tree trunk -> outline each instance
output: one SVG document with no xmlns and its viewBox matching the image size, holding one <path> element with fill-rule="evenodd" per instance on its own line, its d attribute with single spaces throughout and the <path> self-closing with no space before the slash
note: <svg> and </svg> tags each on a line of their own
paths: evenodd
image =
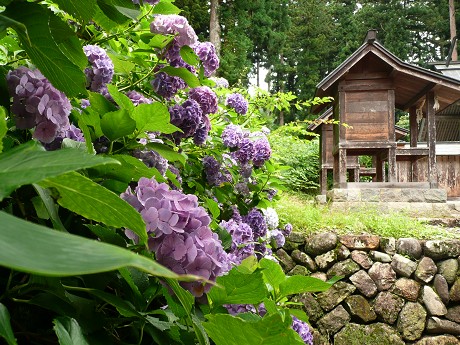
<svg viewBox="0 0 460 345">
<path fill-rule="evenodd" d="M 210 41 L 215 47 L 218 56 L 220 57 L 221 45 L 221 29 L 219 21 L 219 1 L 221 0 L 211 0 L 210 3 Z"/>
<path fill-rule="evenodd" d="M 454 0 L 449 0 L 449 13 L 450 31 L 450 35 L 451 41 L 456 35 L 456 28 L 455 13 L 455 9 Z M 456 41 L 452 51 L 451 61 L 457 61 L 458 59 L 457 48 L 457 44 Z"/>
</svg>

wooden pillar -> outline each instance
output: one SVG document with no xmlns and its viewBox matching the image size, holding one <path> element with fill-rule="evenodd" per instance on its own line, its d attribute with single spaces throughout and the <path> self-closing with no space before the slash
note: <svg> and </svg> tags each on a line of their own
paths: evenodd
<svg viewBox="0 0 460 345">
<path fill-rule="evenodd" d="M 437 188 L 438 183 L 437 180 L 436 154 L 436 128 L 434 104 L 434 98 L 435 96 L 433 91 L 429 91 L 426 96 L 427 130 L 428 159 L 428 181 L 430 184 L 430 188 Z"/>
<path fill-rule="evenodd" d="M 321 168 L 320 171 L 320 191 L 321 195 L 326 195 L 327 191 L 327 173 L 328 169 L 326 168 Z"/>
<path fill-rule="evenodd" d="M 375 158 L 375 160 L 376 164 L 375 163 L 376 171 L 376 182 L 384 182 L 385 176 L 384 166 L 384 162 L 382 159 L 380 154 L 378 154 Z"/>
<path fill-rule="evenodd" d="M 409 109 L 409 114 L 410 134 L 410 147 L 417 147 L 418 131 L 417 116 L 416 112 L 416 108 L 417 107 L 413 106 Z"/>
<path fill-rule="evenodd" d="M 397 182 L 397 176 L 396 157 L 396 147 L 392 147 L 388 149 L 388 182 Z"/>
<path fill-rule="evenodd" d="M 347 164 L 346 149 L 342 148 L 339 148 L 337 153 L 334 156 L 334 172 L 333 170 L 334 178 L 334 187 L 337 188 L 346 188 L 347 184 Z"/>
</svg>

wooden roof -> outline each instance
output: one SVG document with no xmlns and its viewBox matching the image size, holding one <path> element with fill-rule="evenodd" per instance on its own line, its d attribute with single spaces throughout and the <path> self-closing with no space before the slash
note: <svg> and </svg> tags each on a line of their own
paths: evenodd
<svg viewBox="0 0 460 345">
<path fill-rule="evenodd" d="M 369 34 L 364 43 L 340 65 L 321 81 L 317 86 L 316 96 L 320 97 L 331 96 L 335 95 L 338 82 L 348 76 L 352 76 L 354 72 L 366 73 L 370 78 L 378 78 L 376 71 L 384 71 L 389 75 L 392 80 L 395 91 L 395 107 L 402 110 L 406 110 L 411 106 L 421 104 L 427 92 L 434 91 L 440 106 L 440 110 L 460 99 L 460 81 L 446 75 L 404 62 L 381 45 L 375 38 L 375 31 L 374 35 Z M 324 104 L 312 108 L 313 112 L 318 113 L 328 105 Z"/>
</svg>

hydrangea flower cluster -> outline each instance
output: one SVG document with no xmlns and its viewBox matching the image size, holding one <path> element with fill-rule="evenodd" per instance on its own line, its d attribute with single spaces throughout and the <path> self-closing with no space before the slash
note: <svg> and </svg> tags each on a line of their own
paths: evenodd
<svg viewBox="0 0 460 345">
<path fill-rule="evenodd" d="M 149 4 L 153 6 L 159 3 L 160 0 L 143 0 L 144 5 L 145 3 Z M 138 0 L 132 0 L 134 4 L 138 4 L 141 2 Z"/>
<path fill-rule="evenodd" d="M 143 150 L 135 149 L 132 155 L 142 161 L 147 167 L 152 168 L 156 168 L 160 173 L 160 174 L 164 176 L 168 168 L 168 161 L 164 158 L 157 152 L 153 150 Z"/>
<path fill-rule="evenodd" d="M 149 238 L 149 247 L 154 252 L 158 262 L 179 274 L 191 274 L 200 276 L 211 281 L 215 281 L 216 277 L 228 271 L 229 267 L 227 256 L 217 235 L 211 231 L 209 225 L 211 220 L 205 209 L 199 206 L 197 197 L 193 195 L 170 189 L 166 183 L 159 183 L 154 179 L 141 178 L 133 192 L 130 187 L 120 196 L 139 211 L 145 222 Z M 181 282 L 182 286 L 190 291 L 194 296 L 199 297 L 209 290 L 210 285 L 199 282 Z M 137 241 L 137 236 L 127 229 L 127 236 Z"/>
<path fill-rule="evenodd" d="M 228 94 L 226 101 L 226 105 L 234 109 L 237 114 L 244 115 L 247 113 L 248 109 L 248 101 L 239 93 L 233 93 L 229 95 Z"/>
<path fill-rule="evenodd" d="M 206 177 L 208 184 L 212 186 L 218 186 L 226 182 L 231 182 L 232 178 L 231 174 L 227 169 L 223 168 L 221 164 L 212 156 L 205 156 L 203 159 L 203 164 Z"/>
<path fill-rule="evenodd" d="M 150 31 L 153 33 L 175 35 L 176 43 L 181 47 L 185 45 L 192 46 L 199 40 L 194 30 L 190 25 L 185 17 L 178 15 L 172 14 L 170 15 L 157 15 L 151 23 L 150 27 Z"/>
<path fill-rule="evenodd" d="M 140 104 L 150 104 L 154 101 L 151 99 L 146 97 L 137 91 L 131 90 L 126 93 L 126 95 L 132 102 L 135 106 L 139 105 Z"/>
<path fill-rule="evenodd" d="M 90 68 L 86 68 L 85 72 L 90 91 L 102 92 L 105 86 L 112 81 L 113 76 L 114 72 L 114 66 L 111 60 L 104 49 L 96 45 L 87 45 L 83 47 L 83 50 L 86 55 L 91 66 Z"/>
<path fill-rule="evenodd" d="M 182 138 L 194 137 L 195 140 L 201 140 L 201 128 L 206 127 L 209 120 L 206 116 L 203 115 L 200 105 L 194 99 L 188 99 L 181 105 L 177 104 L 169 108 L 170 118 L 171 123 L 182 130 L 182 132 L 174 132 L 172 135 L 177 144 Z M 206 133 L 206 137 L 209 130 Z"/>
<path fill-rule="evenodd" d="M 229 88 L 229 83 L 227 79 L 220 77 L 210 77 L 212 78 L 208 78 L 216 83 L 214 87 L 219 88 Z"/>
<path fill-rule="evenodd" d="M 70 139 L 74 141 L 81 142 L 85 142 L 85 139 L 83 134 L 81 130 L 77 127 L 72 124 L 70 124 L 69 128 L 63 130 L 58 133 L 56 137 L 51 143 L 47 144 L 44 145 L 45 149 L 49 151 L 60 149 L 62 145 L 62 143 L 65 138 Z"/>
<path fill-rule="evenodd" d="M 293 320 L 291 328 L 298 333 L 305 344 L 313 345 L 313 336 L 309 327 L 308 324 L 300 320 L 296 317 L 292 315 L 292 320 Z"/>
<path fill-rule="evenodd" d="M 259 239 L 257 238 L 262 238 L 266 236 L 268 228 L 267 223 L 264 216 L 261 211 L 260 211 L 256 208 L 252 208 L 246 216 L 243 216 L 243 222 L 244 222 L 250 225 L 253 230 L 254 234 L 254 238 Z"/>
<path fill-rule="evenodd" d="M 200 106 L 204 115 L 212 114 L 218 112 L 218 100 L 216 95 L 208 86 L 204 86 L 194 88 L 189 91 L 189 98 L 195 100 Z"/>
<path fill-rule="evenodd" d="M 250 225 L 240 220 L 231 219 L 228 221 L 221 221 L 220 226 L 226 230 L 232 237 L 232 244 L 230 250 L 228 254 L 228 259 L 230 263 L 234 265 L 238 265 L 246 258 L 255 254 L 254 252 L 255 246 L 255 240 L 253 230 Z"/>
<path fill-rule="evenodd" d="M 192 73 L 196 73 L 196 69 L 192 66 L 186 63 L 182 58 L 180 54 L 181 46 L 177 41 L 179 39 L 175 38 L 174 38 L 172 42 L 168 47 L 164 54 L 164 55 L 166 59 L 172 67 L 183 67 L 187 69 Z"/>
<path fill-rule="evenodd" d="M 262 210 L 263 214 L 264 214 L 267 226 L 269 230 L 273 230 L 277 228 L 279 224 L 279 217 L 275 209 L 270 207 L 267 208 Z"/>
<path fill-rule="evenodd" d="M 18 129 L 31 129 L 35 127 L 33 137 L 44 143 L 51 143 L 59 134 L 68 129 L 70 125 L 68 117 L 72 108 L 70 102 L 64 93 L 54 88 L 50 82 L 37 70 L 32 71 L 28 68 L 22 66 L 15 70 L 9 72 L 6 78 L 9 92 L 13 99 L 12 111 L 15 115 L 15 122 Z"/>
<path fill-rule="evenodd" d="M 243 131 L 239 126 L 231 124 L 223 130 L 221 137 L 225 146 L 237 150 L 233 152 L 235 159 L 239 162 L 241 167 L 247 166 L 252 160 L 252 164 L 257 167 L 261 167 L 271 156 L 271 150 L 269 142 L 265 134 L 261 132 L 251 133 Z"/>
<path fill-rule="evenodd" d="M 178 92 L 178 90 L 182 89 L 186 87 L 186 83 L 179 77 L 171 76 L 166 73 L 161 71 L 156 74 L 154 79 L 150 82 L 153 89 L 158 95 L 165 98 L 169 100 Z M 160 68 L 164 66 L 159 66 Z"/>
<path fill-rule="evenodd" d="M 219 67 L 220 62 L 214 45 L 210 42 L 201 42 L 194 45 L 193 48 L 203 65 L 204 69 L 204 75 L 207 77 L 211 76 Z"/>
</svg>

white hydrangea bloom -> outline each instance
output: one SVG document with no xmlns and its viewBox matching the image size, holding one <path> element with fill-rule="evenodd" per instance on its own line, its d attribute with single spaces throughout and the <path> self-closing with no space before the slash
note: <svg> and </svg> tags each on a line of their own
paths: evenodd
<svg viewBox="0 0 460 345">
<path fill-rule="evenodd" d="M 278 227 L 279 223 L 279 218 L 277 213 L 276 210 L 270 207 L 267 208 L 262 210 L 268 227 L 271 230 L 275 229 Z"/>
</svg>

